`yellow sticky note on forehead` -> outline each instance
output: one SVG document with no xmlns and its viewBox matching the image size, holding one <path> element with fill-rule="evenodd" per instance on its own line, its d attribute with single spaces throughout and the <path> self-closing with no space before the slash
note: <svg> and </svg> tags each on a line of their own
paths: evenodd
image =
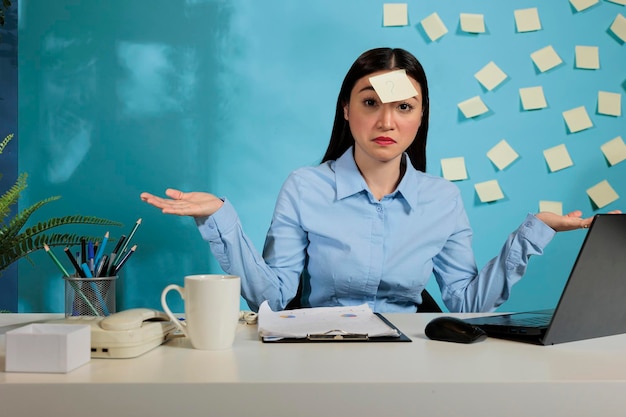
<svg viewBox="0 0 626 417">
<path fill-rule="evenodd" d="M 406 74 L 405 70 L 397 70 L 375 76 L 369 78 L 369 81 L 383 103 L 405 100 L 418 95 L 418 93 Z"/>
</svg>

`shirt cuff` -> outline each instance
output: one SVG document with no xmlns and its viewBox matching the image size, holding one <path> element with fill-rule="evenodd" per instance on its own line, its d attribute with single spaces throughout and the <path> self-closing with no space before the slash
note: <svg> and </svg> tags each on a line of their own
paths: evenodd
<svg viewBox="0 0 626 417">
<path fill-rule="evenodd" d="M 204 240 L 209 241 L 219 240 L 222 232 L 230 230 L 238 223 L 238 216 L 234 208 L 226 198 L 222 198 L 224 202 L 223 206 L 210 216 L 202 216 L 194 218 L 199 231 Z"/>
<path fill-rule="evenodd" d="M 529 213 L 520 228 L 520 234 L 529 241 L 543 249 L 546 247 L 556 234 L 556 231 L 539 219 L 534 214 Z"/>
</svg>

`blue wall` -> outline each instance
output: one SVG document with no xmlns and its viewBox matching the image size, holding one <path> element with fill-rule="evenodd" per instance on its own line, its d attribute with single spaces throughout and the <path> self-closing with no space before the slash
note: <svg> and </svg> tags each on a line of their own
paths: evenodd
<svg viewBox="0 0 626 417">
<path fill-rule="evenodd" d="M 119 308 L 159 307 L 160 292 L 167 283 L 181 283 L 185 274 L 221 271 L 190 219 L 165 216 L 138 200 L 140 191 L 162 193 L 167 186 L 188 190 L 206 190 L 231 199 L 252 241 L 261 249 L 279 188 L 290 170 L 319 162 L 328 142 L 337 92 L 350 63 L 363 51 L 378 46 L 404 47 L 419 57 L 429 76 L 432 100 L 427 171 L 440 175 L 440 159 L 464 155 L 470 179 L 458 182 L 475 232 L 475 250 L 479 267 L 489 260 L 528 212 L 537 212 L 539 200 L 562 200 L 565 212 L 580 208 L 586 216 L 616 208 L 625 209 L 622 198 L 598 211 L 584 191 L 606 178 L 621 197 L 626 195 L 626 162 L 610 167 L 598 147 L 625 132 L 624 118 L 596 114 L 598 89 L 624 94 L 626 58 L 623 43 L 607 30 L 623 7 L 605 0 L 583 12 L 576 12 L 568 1 L 441 0 L 409 2 L 409 26 L 382 27 L 382 1 L 344 0 L 291 1 L 283 0 L 140 0 L 99 2 L 74 0 L 21 0 L 19 35 L 19 117 L 20 139 L 19 170 L 29 172 L 29 186 L 22 203 L 26 205 L 53 194 L 64 198 L 45 208 L 39 215 L 94 214 L 124 222 L 124 228 L 110 230 L 114 237 L 127 232 L 139 217 L 143 222 L 133 241 L 140 246 L 120 279 Z M 556 302 L 585 232 L 579 231 L 557 235 L 544 256 L 533 259 L 527 275 L 501 310 L 517 310 L 550 306 Z M 63 311 L 63 285 L 57 270 L 43 254 L 36 254 L 34 266 L 24 261 L 19 268 L 19 311 Z M 515 163 L 500 172 L 486 157 L 486 152 L 503 138 L 521 155 Z M 584 104 L 593 120 L 594 128 L 570 135 L 560 113 Z M 513 10 L 538 6 L 543 29 L 535 32 L 516 34 Z M 550 174 L 542 150 L 565 142 L 575 166 Z M 518 88 L 543 85 L 549 108 L 530 112 L 521 110 Z M 507 80 L 493 91 L 486 91 L 473 75 L 492 60 L 509 75 Z M 547 73 L 537 72 L 529 54 L 551 44 L 565 62 Z M 583 70 L 574 68 L 575 45 L 599 46 L 601 69 Z M 473 184 L 497 178 L 506 198 L 493 203 L 480 203 Z M 488 32 L 472 36 L 459 30 L 459 13 L 484 13 Z M 426 37 L 419 21 L 436 11 L 450 32 L 433 43 Z M 456 104 L 478 94 L 492 111 L 478 118 L 464 119 Z"/>
</svg>

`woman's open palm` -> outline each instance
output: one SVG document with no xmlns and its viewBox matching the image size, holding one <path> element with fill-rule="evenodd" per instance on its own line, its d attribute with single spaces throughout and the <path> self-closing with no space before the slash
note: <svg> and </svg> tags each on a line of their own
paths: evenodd
<svg viewBox="0 0 626 417">
<path fill-rule="evenodd" d="M 165 193 L 169 198 L 162 198 L 146 192 L 144 192 L 139 196 L 142 200 L 151 205 L 160 209 L 164 214 L 172 214 L 182 216 L 190 216 L 194 217 L 209 216 L 213 214 L 222 207 L 223 201 L 217 197 L 209 193 L 203 192 L 193 192 L 185 193 L 179 190 L 173 189 L 167 189 Z"/>
</svg>

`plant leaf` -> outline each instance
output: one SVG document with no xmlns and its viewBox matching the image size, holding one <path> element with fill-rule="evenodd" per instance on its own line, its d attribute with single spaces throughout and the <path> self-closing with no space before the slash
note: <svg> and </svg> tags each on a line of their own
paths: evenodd
<svg viewBox="0 0 626 417">
<path fill-rule="evenodd" d="M 60 246 L 67 247 L 76 246 L 81 244 L 81 238 L 85 238 L 89 241 L 100 241 L 102 237 L 63 233 L 53 233 L 46 235 L 39 235 L 35 236 L 23 234 L 17 236 L 7 250 L 0 250 L 0 271 L 5 269 L 14 262 L 35 252 L 43 249 L 45 244 L 52 248 Z"/>
<path fill-rule="evenodd" d="M 0 142 L 0 153 L 1 155 L 4 149 L 8 144 L 14 136 L 14 134 L 8 134 L 2 142 Z"/>
<path fill-rule="evenodd" d="M 27 174 L 22 172 L 18 177 L 14 185 L 1 196 L 0 197 L 0 218 L 3 223 L 9 214 L 11 206 L 17 203 L 21 193 L 27 186 L 26 180 L 27 178 Z"/>
</svg>

